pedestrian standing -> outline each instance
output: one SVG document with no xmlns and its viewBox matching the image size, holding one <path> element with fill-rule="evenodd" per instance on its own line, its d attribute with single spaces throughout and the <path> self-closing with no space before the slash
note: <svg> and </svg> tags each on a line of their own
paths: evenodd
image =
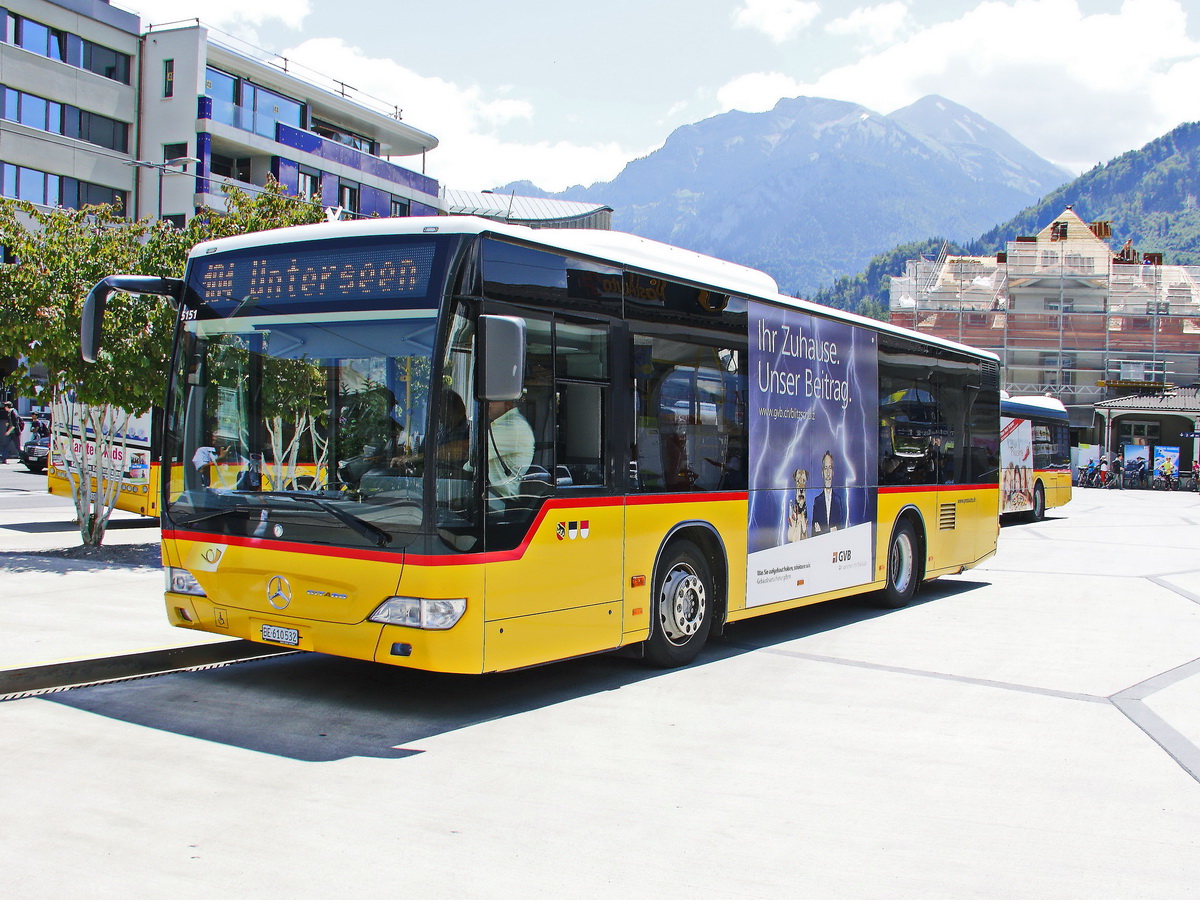
<svg viewBox="0 0 1200 900">
<path fill-rule="evenodd" d="M 6 464 L 10 455 L 19 459 L 20 449 L 20 436 L 23 425 L 22 421 L 10 401 L 6 401 L 0 414 L 0 464 Z"/>
<path fill-rule="evenodd" d="M 37 412 L 31 413 L 30 424 L 31 438 L 39 438 L 49 436 L 49 428 L 46 422 L 40 419 Z"/>
</svg>

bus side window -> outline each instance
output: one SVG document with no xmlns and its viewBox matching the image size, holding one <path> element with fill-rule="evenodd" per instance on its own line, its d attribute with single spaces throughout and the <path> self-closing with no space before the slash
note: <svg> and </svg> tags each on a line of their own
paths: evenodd
<svg viewBox="0 0 1200 900">
<path fill-rule="evenodd" d="M 636 490 L 677 492 L 746 489 L 745 395 L 747 389 L 742 351 L 664 338 L 638 336 L 634 348 L 635 430 Z"/>
<path fill-rule="evenodd" d="M 607 482 L 604 450 L 607 437 L 607 412 L 609 400 L 609 326 L 596 323 L 570 321 L 558 318 L 555 331 L 555 381 L 557 405 L 556 446 L 554 479 L 559 488 L 602 488 Z"/>
</svg>

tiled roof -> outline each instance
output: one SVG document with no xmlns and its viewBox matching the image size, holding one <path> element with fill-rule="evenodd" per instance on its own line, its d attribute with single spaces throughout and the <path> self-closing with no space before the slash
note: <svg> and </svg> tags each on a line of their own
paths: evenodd
<svg viewBox="0 0 1200 900">
<path fill-rule="evenodd" d="M 1096 409 L 1136 409 L 1149 411 L 1200 413 L 1200 388 L 1193 387 L 1169 389 L 1166 393 L 1140 394 L 1095 403 Z"/>
</svg>

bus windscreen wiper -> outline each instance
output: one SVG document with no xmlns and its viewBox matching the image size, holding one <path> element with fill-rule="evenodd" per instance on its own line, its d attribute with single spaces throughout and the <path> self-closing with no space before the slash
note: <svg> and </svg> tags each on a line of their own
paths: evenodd
<svg viewBox="0 0 1200 900">
<path fill-rule="evenodd" d="M 232 514 L 254 512 L 263 508 L 259 505 L 240 503 L 211 511 L 198 513 L 190 517 L 177 519 L 183 525 L 191 525 Z"/>
<path fill-rule="evenodd" d="M 284 492 L 261 492 L 256 496 L 285 497 L 292 500 L 310 503 L 327 512 L 360 535 L 369 540 L 379 547 L 383 547 L 392 542 L 392 535 L 385 530 L 359 517 L 344 511 L 328 501 L 310 495 Z"/>
</svg>

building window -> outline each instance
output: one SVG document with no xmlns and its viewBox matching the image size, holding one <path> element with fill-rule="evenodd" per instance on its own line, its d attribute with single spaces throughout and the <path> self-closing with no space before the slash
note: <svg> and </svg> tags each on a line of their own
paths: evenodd
<svg viewBox="0 0 1200 900">
<path fill-rule="evenodd" d="M 7 42 L 44 57 L 64 62 L 75 67 L 84 69 L 125 84 L 130 84 L 131 56 L 24 17 L 9 13 L 7 24 Z"/>
<path fill-rule="evenodd" d="M 1050 386 L 1072 386 L 1075 382 L 1076 361 L 1074 355 L 1042 355 L 1043 384 Z"/>
<path fill-rule="evenodd" d="M 171 98 L 174 94 L 174 59 L 165 59 L 163 65 L 163 98 Z"/>
<path fill-rule="evenodd" d="M 241 182 L 250 183 L 251 179 L 251 158 L 234 158 L 215 153 L 210 157 L 210 171 L 215 175 L 233 179 Z"/>
<path fill-rule="evenodd" d="M 1074 298 L 1066 297 L 1060 299 L 1056 297 L 1054 298 L 1045 298 L 1044 303 L 1045 310 L 1049 312 L 1057 312 L 1060 308 L 1060 303 L 1063 313 L 1074 313 Z"/>
<path fill-rule="evenodd" d="M 115 81 L 126 84 L 130 83 L 131 58 L 127 55 L 84 39 L 82 50 L 82 68 Z"/>
<path fill-rule="evenodd" d="M 410 215 L 410 203 L 406 200 L 392 196 L 390 203 L 390 217 L 406 217 Z"/>
<path fill-rule="evenodd" d="M 10 88 L 4 88 L 0 117 L 33 128 L 82 140 L 110 149 L 127 152 L 128 144 L 128 124 Z"/>
<path fill-rule="evenodd" d="M 186 223 L 186 214 L 171 214 L 169 215 L 164 215 L 161 220 L 167 223 L 174 228 L 181 229 L 185 227 Z"/>
<path fill-rule="evenodd" d="M 1165 381 L 1165 361 L 1136 361 L 1124 360 L 1119 362 L 1120 368 L 1120 381 Z"/>
<path fill-rule="evenodd" d="M 206 71 L 206 95 L 212 99 L 212 119 L 240 129 L 254 132 L 272 140 L 276 139 L 276 123 L 282 123 L 302 130 L 306 119 L 305 105 L 299 101 L 258 86 L 251 82 L 210 67 Z"/>
<path fill-rule="evenodd" d="M 314 118 L 312 122 L 312 131 L 322 137 L 342 144 L 372 155 L 378 155 L 378 144 L 370 138 L 334 124 Z"/>
<path fill-rule="evenodd" d="M 359 208 L 360 186 L 343 182 L 339 186 L 339 196 L 338 194 L 339 205 L 345 210 L 352 213 L 359 213 Z"/>
<path fill-rule="evenodd" d="M 188 146 L 186 142 L 174 143 L 164 145 L 163 157 L 164 161 L 168 161 L 187 157 L 188 153 Z"/>
<path fill-rule="evenodd" d="M 301 169 L 299 172 L 297 190 L 299 195 L 306 198 L 310 198 L 321 193 L 320 174 L 309 170 Z"/>
<path fill-rule="evenodd" d="M 1147 421 L 1135 421 L 1118 419 L 1120 427 L 1120 445 L 1133 444 L 1138 445 L 1157 444 L 1161 437 L 1161 427 L 1159 423 Z"/>
<path fill-rule="evenodd" d="M 87 205 L 118 203 L 124 210 L 126 197 L 123 191 L 8 163 L 0 163 L 0 194 L 6 197 L 24 200 L 40 205 L 49 206 L 60 205 L 67 208 L 77 209 Z"/>
</svg>

